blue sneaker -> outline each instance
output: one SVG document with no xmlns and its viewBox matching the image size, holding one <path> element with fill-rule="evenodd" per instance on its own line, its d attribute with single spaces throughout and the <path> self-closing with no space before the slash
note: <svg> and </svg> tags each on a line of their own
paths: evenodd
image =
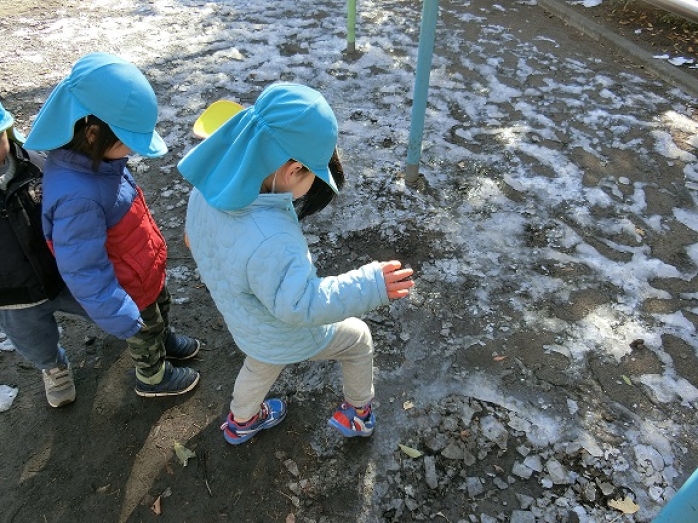
<svg viewBox="0 0 698 523">
<path fill-rule="evenodd" d="M 238 424 L 234 421 L 232 412 L 228 415 L 227 420 L 221 427 L 225 440 L 232 445 L 238 445 L 252 438 L 257 432 L 274 427 L 282 421 L 286 414 L 286 402 L 280 399 L 267 399 L 262 404 L 259 413 L 243 425 Z"/>
<path fill-rule="evenodd" d="M 340 405 L 328 422 L 329 425 L 337 430 L 345 437 L 357 437 L 355 436 L 367 437 L 371 435 L 375 426 L 375 419 L 370 402 L 368 405 L 369 412 L 363 416 L 358 415 L 355 408 L 345 402 Z"/>
<path fill-rule="evenodd" d="M 200 344 L 199 340 L 176 334 L 172 330 L 168 330 L 167 336 L 164 343 L 166 355 L 165 356 L 167 360 L 181 361 L 188 360 L 196 356 L 200 349 Z"/>
<path fill-rule="evenodd" d="M 139 396 L 148 397 L 158 397 L 171 396 L 184 394 L 195 388 L 199 381 L 200 377 L 199 373 L 187 367 L 174 367 L 170 362 L 165 361 L 165 370 L 162 381 L 157 384 L 148 384 L 141 381 L 136 378 L 136 384 L 135 391 Z"/>
</svg>

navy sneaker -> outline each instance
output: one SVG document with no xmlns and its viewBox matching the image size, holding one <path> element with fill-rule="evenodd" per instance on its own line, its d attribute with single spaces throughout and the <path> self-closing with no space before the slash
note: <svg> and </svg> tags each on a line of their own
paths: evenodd
<svg viewBox="0 0 698 523">
<path fill-rule="evenodd" d="M 282 421 L 286 414 L 286 402 L 280 399 L 269 399 L 264 401 L 258 414 L 244 424 L 239 424 L 234 421 L 232 412 L 229 414 L 225 423 L 221 426 L 225 440 L 232 445 L 238 445 L 252 438 L 257 432 L 274 427 Z"/>
<path fill-rule="evenodd" d="M 200 344 L 199 340 L 176 334 L 169 329 L 165 342 L 166 359 L 170 360 L 181 361 L 188 360 L 196 356 L 200 349 Z"/>
<path fill-rule="evenodd" d="M 180 395 L 188 392 L 195 388 L 199 381 L 200 377 L 199 373 L 187 367 L 175 367 L 169 362 L 165 362 L 165 370 L 163 378 L 161 382 L 157 384 L 148 384 L 136 379 L 136 384 L 135 391 L 139 396 L 148 397 L 158 397 Z"/>
<path fill-rule="evenodd" d="M 329 425 L 337 430 L 345 437 L 357 437 L 355 436 L 367 437 L 371 435 L 375 426 L 375 418 L 370 403 L 368 406 L 369 412 L 361 416 L 357 413 L 355 408 L 347 403 L 342 403 L 328 422 Z"/>
</svg>

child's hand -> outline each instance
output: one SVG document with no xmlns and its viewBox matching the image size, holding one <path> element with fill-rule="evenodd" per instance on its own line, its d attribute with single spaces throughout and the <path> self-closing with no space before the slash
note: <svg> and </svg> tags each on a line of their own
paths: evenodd
<svg viewBox="0 0 698 523">
<path fill-rule="evenodd" d="M 386 285 L 387 292 L 389 299 L 398 299 L 403 298 L 409 295 L 409 289 L 414 286 L 414 281 L 407 279 L 413 275 L 413 270 L 409 268 L 399 270 L 402 263 L 396 260 L 386 262 L 381 262 L 382 270 Z"/>
</svg>

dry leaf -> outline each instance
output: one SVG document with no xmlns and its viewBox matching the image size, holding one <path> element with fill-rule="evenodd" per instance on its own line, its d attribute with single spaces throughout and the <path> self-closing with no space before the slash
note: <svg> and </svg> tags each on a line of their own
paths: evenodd
<svg viewBox="0 0 698 523">
<path fill-rule="evenodd" d="M 622 500 L 610 500 L 607 504 L 611 507 L 621 511 L 625 514 L 633 514 L 638 511 L 640 507 L 636 504 L 627 496 Z"/>
<path fill-rule="evenodd" d="M 411 458 L 418 458 L 422 456 L 422 453 L 419 451 L 410 447 L 400 444 L 399 445 L 400 449 Z"/>
<path fill-rule="evenodd" d="M 405 401 L 403 404 L 403 408 L 404 410 L 408 410 L 414 408 L 414 406 L 413 402 L 409 401 Z"/>
<path fill-rule="evenodd" d="M 195 453 L 183 446 L 179 442 L 175 441 L 174 446 L 175 453 L 183 466 L 187 466 L 188 459 L 196 457 Z"/>
<path fill-rule="evenodd" d="M 285 523 L 296 523 L 296 518 L 294 514 L 293 513 L 289 513 L 286 518 L 285 521 Z"/>
<path fill-rule="evenodd" d="M 622 378 L 624 382 L 628 385 L 632 385 L 632 383 L 629 377 L 625 375 L 622 375 Z"/>
<path fill-rule="evenodd" d="M 496 356 L 493 358 L 495 362 L 499 362 L 504 360 L 505 358 L 506 360 L 506 356 Z"/>
<path fill-rule="evenodd" d="M 152 506 L 151 505 L 151 509 L 158 517 L 161 513 L 161 499 L 159 496 L 154 502 Z"/>
</svg>

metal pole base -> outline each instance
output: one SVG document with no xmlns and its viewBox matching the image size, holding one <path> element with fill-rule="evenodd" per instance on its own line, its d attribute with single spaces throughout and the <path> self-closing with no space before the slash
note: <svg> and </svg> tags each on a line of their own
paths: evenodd
<svg viewBox="0 0 698 523">
<path fill-rule="evenodd" d="M 419 177 L 419 165 L 411 165 L 407 164 L 405 172 L 405 180 L 408 185 L 415 185 Z"/>
</svg>

